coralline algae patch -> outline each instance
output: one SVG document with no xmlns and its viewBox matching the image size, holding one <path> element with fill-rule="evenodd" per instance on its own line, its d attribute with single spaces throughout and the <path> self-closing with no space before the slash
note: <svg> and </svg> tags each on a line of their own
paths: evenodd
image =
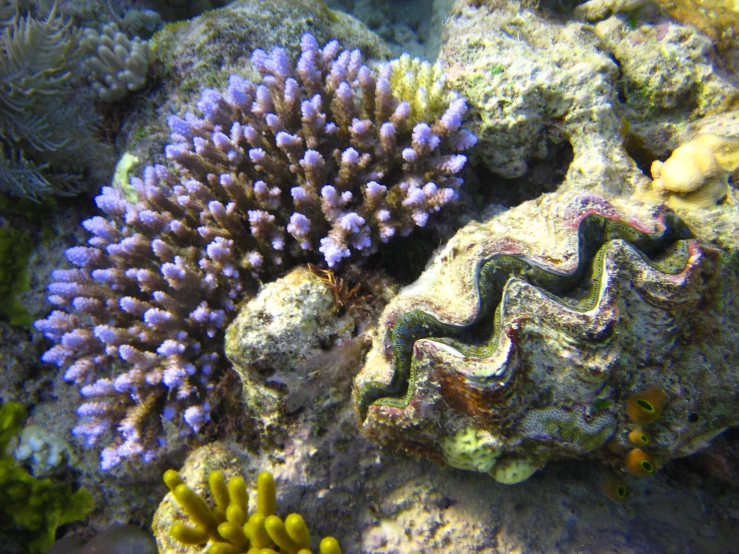
<svg viewBox="0 0 739 554">
<path fill-rule="evenodd" d="M 696 240 L 685 224 L 670 211 L 636 205 L 616 208 L 601 198 L 563 193 L 535 203 L 526 203 L 492 220 L 466 227 L 442 249 L 417 282 L 403 290 L 386 308 L 365 365 L 355 380 L 355 397 L 364 432 L 373 440 L 462 469 L 489 473 L 503 484 L 523 481 L 551 460 L 592 455 L 620 469 L 637 457 L 631 436 L 637 428 L 650 444 L 640 444 L 643 454 L 631 473 L 654 471 L 671 458 L 692 453 L 739 418 L 730 394 L 734 387 L 732 344 L 737 332 L 730 324 L 717 332 L 710 347 L 683 339 L 700 337 L 715 316 L 723 320 L 731 303 L 720 302 L 721 287 L 735 287 L 733 272 L 715 279 L 729 255 Z M 661 390 L 661 413 L 642 429 L 627 409 L 628 399 L 650 390 Z"/>
</svg>

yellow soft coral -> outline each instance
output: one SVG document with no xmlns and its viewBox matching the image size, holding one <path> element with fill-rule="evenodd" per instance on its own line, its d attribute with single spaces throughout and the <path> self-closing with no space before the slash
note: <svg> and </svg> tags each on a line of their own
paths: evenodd
<svg viewBox="0 0 739 554">
<path fill-rule="evenodd" d="M 666 204 L 673 208 L 709 208 L 715 205 L 729 193 L 729 175 L 739 167 L 739 140 L 727 138 L 712 134 L 701 134 L 692 140 L 678 147 L 665 162 L 655 161 L 651 167 L 653 179 L 652 190 L 663 196 Z"/>
<path fill-rule="evenodd" d="M 203 498 L 185 484 L 178 472 L 169 469 L 164 475 L 164 480 L 176 500 L 194 525 L 175 523 L 170 530 L 170 535 L 179 542 L 190 545 L 208 545 L 205 554 L 273 554 L 279 549 L 280 554 L 310 554 L 310 533 L 303 517 L 298 514 L 290 514 L 283 520 L 276 515 L 276 491 L 273 476 L 268 472 L 260 473 L 257 480 L 257 491 L 256 508 L 252 514 L 248 515 L 248 495 L 244 479 L 240 475 L 227 480 L 220 471 L 211 471 L 208 482 L 216 506 L 211 508 Z M 337 540 L 332 537 L 324 537 L 319 546 L 319 554 L 341 554 L 341 549 Z"/>
</svg>

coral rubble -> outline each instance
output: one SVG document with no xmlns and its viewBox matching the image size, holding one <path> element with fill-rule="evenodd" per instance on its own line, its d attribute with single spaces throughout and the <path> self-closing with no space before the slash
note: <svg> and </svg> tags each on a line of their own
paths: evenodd
<svg viewBox="0 0 739 554">
<path fill-rule="evenodd" d="M 693 316 L 697 306 L 713 300 L 711 311 L 725 307 L 716 301 L 724 253 L 693 239 L 685 224 L 669 211 L 657 209 L 637 216 L 621 211 L 595 195 L 572 195 L 542 203 L 536 216 L 526 204 L 486 224 L 470 224 L 441 251 L 419 281 L 391 301 L 380 320 L 380 331 L 363 369 L 355 381 L 355 394 L 364 432 L 376 440 L 458 467 L 485 471 L 505 483 L 521 481 L 553 459 L 593 455 L 619 467 L 626 462 L 633 472 L 650 473 L 672 457 L 688 455 L 739 418 L 725 394 L 732 388 L 732 361 L 727 359 L 710 369 L 683 354 L 678 337 L 699 335 L 707 322 Z M 668 392 L 657 397 L 650 428 L 655 440 L 647 448 L 651 457 L 625 453 L 634 446 L 627 439 L 633 426 L 624 406 L 628 395 L 652 386 Z M 536 230 L 555 234 L 561 246 L 544 248 L 535 237 Z M 463 459 L 457 454 L 471 432 L 480 444 Z M 525 220 L 530 231 L 514 239 L 509 229 L 520 225 Z M 729 329 L 718 341 L 733 340 Z M 699 385 L 701 395 L 690 394 Z"/>
</svg>

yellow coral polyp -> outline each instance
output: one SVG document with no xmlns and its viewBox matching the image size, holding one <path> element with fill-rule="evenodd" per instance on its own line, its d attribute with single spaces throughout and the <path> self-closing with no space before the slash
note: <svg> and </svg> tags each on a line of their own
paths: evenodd
<svg viewBox="0 0 739 554">
<path fill-rule="evenodd" d="M 642 391 L 638 391 L 627 398 L 625 407 L 627 415 L 631 421 L 637 424 L 648 424 L 654 422 L 661 416 L 663 409 L 669 398 L 666 393 L 656 386 L 652 386 Z"/>
<path fill-rule="evenodd" d="M 312 554 L 310 548 L 310 534 L 307 524 L 301 515 L 292 513 L 284 521 L 276 515 L 276 489 L 273 477 L 268 471 L 260 473 L 257 480 L 256 509 L 249 516 L 247 488 L 243 477 L 235 476 L 227 481 L 221 471 L 212 471 L 207 479 L 216 506 L 211 508 L 205 500 L 187 485 L 176 471 L 168 470 L 164 475 L 164 480 L 176 501 L 195 525 L 189 525 L 179 522 L 173 524 L 169 534 L 174 540 L 187 545 L 199 545 L 208 544 L 204 554 L 279 554 L 296 554 Z M 341 547 L 334 537 L 326 537 L 320 543 L 319 554 L 341 554 Z"/>
<path fill-rule="evenodd" d="M 635 476 L 642 477 L 650 475 L 655 471 L 655 465 L 650 455 L 638 448 L 633 448 L 626 456 L 624 462 L 624 466 L 627 471 Z"/>
<path fill-rule="evenodd" d="M 629 441 L 633 444 L 637 446 L 647 446 L 651 444 L 651 438 L 648 433 L 647 433 L 640 428 L 637 428 L 629 432 L 628 437 Z"/>
<path fill-rule="evenodd" d="M 502 450 L 501 444 L 488 432 L 470 427 L 464 427 L 451 436 L 443 438 L 440 443 L 446 463 L 455 468 L 483 472 L 487 473 L 492 470 Z"/>
<path fill-rule="evenodd" d="M 508 485 L 517 484 L 526 480 L 532 476 L 540 467 L 529 460 L 519 459 L 508 459 L 497 464 L 490 473 L 493 478 L 499 483 Z"/>
<path fill-rule="evenodd" d="M 628 490 L 626 480 L 620 475 L 612 473 L 608 473 L 603 475 L 600 482 L 601 490 L 605 496 L 612 500 L 621 501 L 626 498 Z"/>
</svg>

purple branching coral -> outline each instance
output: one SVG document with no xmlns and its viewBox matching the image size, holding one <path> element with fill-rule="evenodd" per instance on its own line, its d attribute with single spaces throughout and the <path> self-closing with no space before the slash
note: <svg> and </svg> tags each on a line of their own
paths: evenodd
<svg viewBox="0 0 739 554">
<path fill-rule="evenodd" d="M 390 81 L 394 67 L 387 63 L 377 76 L 363 63 L 360 51 L 342 51 L 335 40 L 320 49 L 311 34 L 301 40 L 302 55 L 293 69 L 284 50 L 277 48 L 270 55 L 256 49 L 251 60 L 263 77 L 260 85 L 232 75 L 225 94 L 206 88 L 197 106 L 203 117 L 190 113 L 169 119 L 173 143 L 165 148 L 173 167 L 147 166 L 141 179 L 130 180 L 139 200 L 130 203 L 119 191 L 105 186 L 95 202 L 108 217 L 93 217 L 82 224 L 91 235 L 87 246 L 69 248 L 65 256 L 76 268 L 53 271 L 49 300 L 59 308 L 35 326 L 56 343 L 42 358 L 65 369 L 65 379 L 78 384 L 85 401 L 77 410 L 82 422 L 72 431 L 92 445 L 112 431 L 114 439 L 102 452 L 102 467 L 108 470 L 129 457 L 152 458 L 164 446 L 167 421 L 184 433 L 197 432 L 209 419 L 208 391 L 214 387 L 214 372 L 219 364 L 223 332 L 248 281 L 285 270 L 294 261 L 320 252 L 330 268 L 356 251 L 368 256 L 395 235 L 407 235 L 455 197 L 466 157 L 455 153 L 474 145 L 476 138 L 460 126 L 466 107 L 464 100 L 450 95 L 436 121 L 413 121 L 409 103 L 394 97 Z"/>
</svg>

